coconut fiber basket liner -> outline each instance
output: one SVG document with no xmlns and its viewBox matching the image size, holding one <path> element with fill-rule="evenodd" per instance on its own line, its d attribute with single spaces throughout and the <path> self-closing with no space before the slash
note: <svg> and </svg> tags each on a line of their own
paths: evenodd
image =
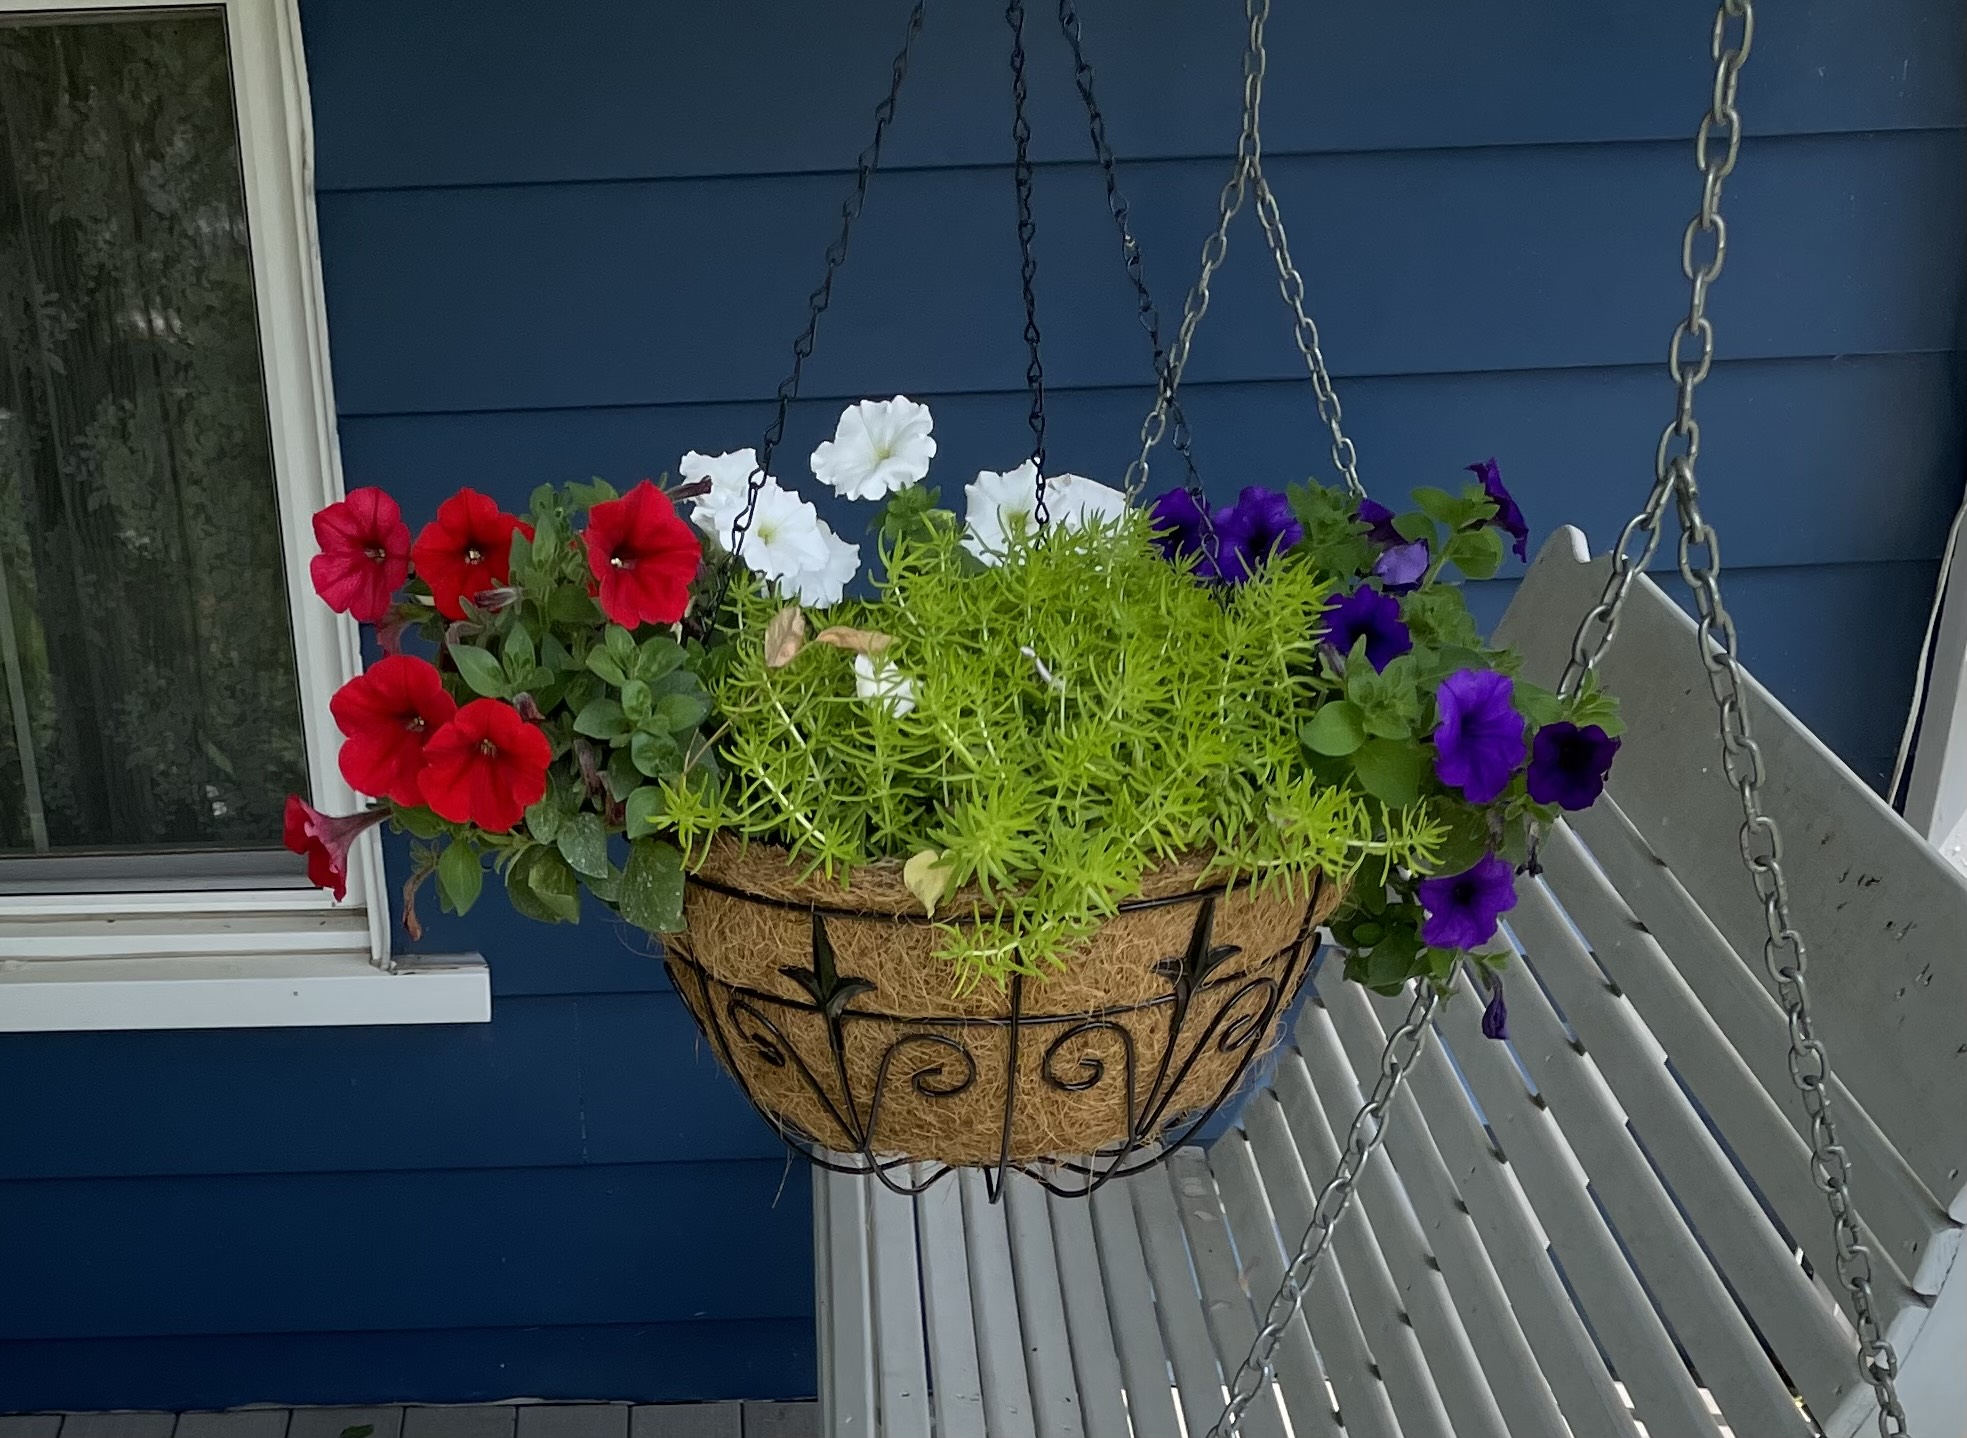
<svg viewBox="0 0 1967 1438">
<path fill-rule="evenodd" d="M 955 1165 L 1029 1171 L 1059 1192 L 1084 1193 L 1110 1177 L 1140 1168 L 1199 1128 L 1271 1042 L 1316 950 L 1316 930 L 1343 897 L 1334 883 L 1256 888 L 1200 881 L 1205 858 L 1158 868 L 1058 973 L 954 994 L 951 966 L 936 955 L 943 938 L 904 883 L 898 861 L 862 866 L 847 885 L 802 873 L 782 849 L 719 837 L 685 890 L 685 931 L 665 943 L 672 978 L 721 1061 L 780 1135 L 819 1163 L 878 1173 L 891 1186 L 914 1191 Z M 943 910 L 968 915 L 976 896 L 965 890 Z"/>
</svg>

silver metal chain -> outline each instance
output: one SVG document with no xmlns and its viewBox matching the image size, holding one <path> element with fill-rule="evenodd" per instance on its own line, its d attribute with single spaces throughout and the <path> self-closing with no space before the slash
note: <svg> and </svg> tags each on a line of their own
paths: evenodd
<svg viewBox="0 0 1967 1438">
<path fill-rule="evenodd" d="M 1612 640 L 1633 580 L 1659 548 L 1659 518 L 1671 496 L 1679 525 L 1678 562 L 1696 602 L 1698 643 L 1718 712 L 1724 774 L 1739 796 L 1743 819 L 1739 834 L 1740 853 L 1765 911 L 1763 961 L 1787 1017 L 1789 1074 L 1808 1116 L 1812 1177 L 1829 1205 L 1836 1247 L 1835 1269 L 1855 1315 L 1861 1371 L 1875 1393 L 1880 1435 L 1903 1438 L 1910 1430 L 1895 1386 L 1899 1361 L 1878 1317 L 1870 1250 L 1863 1241 L 1852 1199 L 1849 1159 L 1838 1138 L 1831 1100 L 1831 1070 L 1825 1045 L 1815 1034 L 1807 978 L 1807 949 L 1791 918 L 1780 827 L 1761 805 L 1764 760 L 1751 728 L 1735 623 L 1723 602 L 1719 537 L 1701 513 L 1696 473 L 1701 434 L 1693 413 L 1695 391 L 1710 373 L 1715 335 L 1704 310 L 1708 291 L 1726 261 L 1727 231 L 1719 209 L 1723 184 L 1737 162 L 1742 128 L 1736 101 L 1738 78 L 1754 40 L 1751 0 L 1723 0 L 1715 17 L 1710 48 L 1716 65 L 1710 105 L 1696 136 L 1696 159 L 1704 178 L 1701 207 L 1682 236 L 1682 269 L 1691 286 L 1690 310 L 1675 328 L 1668 364 L 1677 392 L 1676 411 L 1657 448 L 1654 484 L 1645 504 L 1623 531 L 1602 597 L 1581 623 L 1562 685 L 1566 694 L 1597 666 Z M 1643 547 L 1634 557 L 1630 543 L 1643 535 Z"/>
<path fill-rule="evenodd" d="M 1426 1043 L 1441 996 L 1432 983 L 1422 979 L 1404 1022 L 1390 1034 L 1380 1059 L 1378 1081 L 1351 1124 L 1334 1176 L 1318 1195 L 1308 1228 L 1269 1308 L 1251 1350 L 1230 1382 L 1228 1404 L 1206 1438 L 1234 1438 L 1251 1403 L 1271 1384 L 1276 1349 L 1301 1308 L 1319 1264 L 1330 1245 L 1333 1230 L 1350 1206 L 1360 1174 L 1384 1138 L 1386 1113 Z"/>
<path fill-rule="evenodd" d="M 1142 427 L 1140 456 L 1129 466 L 1124 487 L 1130 499 L 1138 499 L 1148 483 L 1151 452 L 1167 432 L 1171 404 L 1185 369 L 1195 331 L 1210 304 L 1210 282 L 1226 257 L 1229 226 L 1248 198 L 1254 196 L 1259 220 L 1278 271 L 1280 292 L 1293 313 L 1293 335 L 1310 374 L 1320 415 L 1334 438 L 1330 457 L 1351 493 L 1365 494 L 1357 473 L 1357 450 L 1344 432 L 1342 410 L 1322 353 L 1318 329 L 1306 306 L 1304 281 L 1291 256 L 1282 217 L 1262 170 L 1261 104 L 1268 59 L 1264 36 L 1271 0 L 1245 0 L 1247 31 L 1245 47 L 1242 126 L 1230 178 L 1220 193 L 1217 224 L 1203 244 L 1198 276 L 1186 298 L 1181 321 L 1169 351 L 1166 379 Z"/>
</svg>

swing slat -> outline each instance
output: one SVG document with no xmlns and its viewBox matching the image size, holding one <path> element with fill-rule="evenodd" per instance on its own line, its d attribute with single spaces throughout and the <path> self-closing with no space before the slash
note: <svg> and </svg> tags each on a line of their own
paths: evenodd
<svg viewBox="0 0 1967 1438">
<path fill-rule="evenodd" d="M 1642 577 L 1604 670 L 1630 725 L 1608 798 L 1548 835 L 1542 883 L 1526 880 L 1509 924 L 1524 959 L 1508 972 L 1512 1042 L 1481 1038 L 1471 995 L 1455 997 L 1388 1117 L 1386 1137 L 1278 1355 L 1278 1391 L 1262 1393 L 1243 1426 L 1249 1438 L 1345 1433 L 1371 1438 L 1554 1438 L 1606 1434 L 1805 1434 L 1801 1402 L 1830 1438 L 1852 1438 L 1871 1421 L 1839 1292 L 1804 1271 L 1828 1272 L 1834 1255 L 1786 1065 L 1786 1025 L 1761 971 L 1761 917 L 1735 848 L 1741 816 L 1720 769 L 1707 677 L 1686 615 Z M 816 1210 L 822 1366 L 830 1435 L 906 1438 L 989 1435 L 1173 1436 L 1176 1398 L 1190 1438 L 1209 1430 L 1322 1185 L 1404 1000 L 1379 1000 L 1341 981 L 1335 955 L 1270 1088 L 1248 1100 L 1244 1128 L 1080 1201 L 1056 1199 L 1014 1174 L 999 1206 L 970 1171 L 911 1202 L 870 1195 L 867 1179 L 822 1173 Z M 1913 1349 L 1940 1277 L 1959 1257 L 1960 1152 L 1967 1149 L 1967 1112 L 1957 1103 L 1967 1032 L 1967 887 L 1756 685 L 1747 698 L 1769 771 L 1769 807 L 1785 828 L 1791 900 L 1809 948 L 1818 1022 L 1842 1081 L 1832 1091 L 1874 1257 L 1879 1309 L 1903 1355 Z M 1604 575 L 1567 530 L 1544 547 L 1499 631 L 1540 683 L 1554 681 L 1580 613 Z M 917 1364 L 927 1368 L 930 1428 L 877 1400 L 876 1375 L 908 1392 Z M 904 1244 L 919 1245 L 920 1322 L 881 1321 L 907 1312 Z"/>
</svg>

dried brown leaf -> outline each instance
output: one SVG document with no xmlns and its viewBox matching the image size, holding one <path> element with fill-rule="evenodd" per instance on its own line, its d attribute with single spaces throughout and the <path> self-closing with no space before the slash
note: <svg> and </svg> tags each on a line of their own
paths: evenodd
<svg viewBox="0 0 1967 1438">
<path fill-rule="evenodd" d="M 819 632 L 814 637 L 817 641 L 860 654 L 874 656 L 886 650 L 894 641 L 891 636 L 875 631 L 869 631 L 843 626 L 833 626 Z"/>
<path fill-rule="evenodd" d="M 766 628 L 764 638 L 764 652 L 766 667 L 774 669 L 784 667 L 792 661 L 806 644 L 807 628 L 803 612 L 798 605 L 788 605 L 773 616 Z"/>
</svg>

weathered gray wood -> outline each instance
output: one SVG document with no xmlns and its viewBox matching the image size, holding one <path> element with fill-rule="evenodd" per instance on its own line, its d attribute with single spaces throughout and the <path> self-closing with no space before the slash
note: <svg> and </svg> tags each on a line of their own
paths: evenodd
<svg viewBox="0 0 1967 1438">
<path fill-rule="evenodd" d="M 0 1438 L 56 1438 L 62 1422 L 62 1414 L 42 1414 L 0 1415 Z"/>
<path fill-rule="evenodd" d="M 171 1438 L 176 1422 L 176 1414 L 155 1412 L 124 1412 L 120 1413 L 82 1413 L 66 1415 L 62 1429 L 78 1438 Z"/>
<path fill-rule="evenodd" d="M 288 1431 L 289 1410 L 276 1408 L 261 1408 L 231 1411 L 207 1412 L 187 1412 L 179 1415 L 173 1438 L 284 1438 Z"/>
<path fill-rule="evenodd" d="M 1667 870 L 1619 808 L 1604 800 L 1590 811 L 1571 816 L 1571 827 L 1705 1008 L 1753 1073 L 1779 1115 L 1801 1136 L 1808 1123 L 1787 1072 L 1787 1027 L 1781 1011 L 1673 873 Z M 1876 1124 L 1834 1076 L 1831 1095 L 1839 1117 L 1839 1135 L 1855 1167 L 1868 1176 L 1858 1198 L 1861 1213 L 1882 1244 L 1882 1252 L 1909 1285 L 1932 1258 L 1932 1235 L 1943 1223 L 1943 1208 Z M 1821 1213 L 1790 1233 L 1828 1232 Z M 1776 1179 L 1777 1187 L 1793 1190 L 1794 1180 Z"/>
<path fill-rule="evenodd" d="M 1252 1141 L 1239 1131 L 1223 1135 L 1208 1151 L 1248 1291 L 1260 1320 L 1271 1295 L 1279 1289 L 1286 1272 L 1286 1260 L 1276 1218 L 1257 1167 Z M 1334 1438 L 1341 1432 L 1332 1394 L 1303 1307 L 1287 1326 L 1275 1354 L 1275 1379 L 1294 1433 L 1301 1438 L 1327 1434 Z M 1359 1438 L 1368 1438 L 1376 1431 L 1367 1414 L 1348 1412 Z M 1315 1290 L 1306 1299 L 1315 1308 L 1325 1296 Z"/>
<path fill-rule="evenodd" d="M 774 1402 L 746 1401 L 743 1405 L 743 1438 L 818 1438 L 821 1431 L 818 1406 L 810 1402 Z M 897 1430 L 898 1433 L 917 1430 Z"/>
<path fill-rule="evenodd" d="M 1548 1236 L 1639 1417 L 1650 1431 L 1689 1435 L 1706 1434 L 1714 1427 L 1706 1406 L 1632 1269 L 1586 1190 L 1584 1173 L 1549 1111 L 1532 1102 L 1504 1045 L 1481 1036 L 1475 1023 L 1479 1005 L 1461 981 L 1459 1000 L 1448 1004 L 1436 1026 L 1460 1073 L 1472 1090 Z"/>
<path fill-rule="evenodd" d="M 1128 1415 L 1140 1435 L 1177 1434 L 1180 1430 L 1169 1382 L 1169 1362 L 1156 1321 L 1155 1297 L 1130 1196 L 1122 1180 L 1108 1183 L 1091 1196 L 1090 1205 L 1107 1312 L 1126 1388 Z M 1192 1289 L 1181 1298 L 1192 1306 L 1196 1303 Z"/>
<path fill-rule="evenodd" d="M 1033 1418 L 1039 1438 L 1084 1438 L 1085 1428 L 1072 1362 L 1057 1253 L 1053 1242 L 1045 1189 L 1027 1178 L 1013 1174 L 1005 1180 L 1004 1198 L 1026 1371 L 1030 1384 Z"/>
<path fill-rule="evenodd" d="M 859 1176 L 815 1169 L 816 1304 L 819 1315 L 819 1386 L 831 1428 L 830 1438 L 871 1438 L 877 1431 L 876 1366 L 866 1181 Z M 644 1409 L 637 1407 L 630 1423 L 640 1422 Z"/>
<path fill-rule="evenodd" d="M 960 1186 L 986 1430 L 994 1438 L 1031 1438 L 1034 1433 L 1033 1402 L 1025 1360 L 1024 1339 L 1004 1205 L 989 1203 L 983 1173 L 965 1168 L 954 1179 Z"/>
<path fill-rule="evenodd" d="M 1375 1220 L 1367 1205 L 1356 1202 L 1334 1231 L 1329 1259 L 1347 1286 L 1350 1304 L 1396 1414 L 1400 1431 L 1415 1438 L 1444 1438 L 1450 1428 L 1444 1406 L 1382 1250 Z M 1282 1176 L 1301 1202 L 1314 1199 L 1335 1172 L 1339 1157 L 1338 1142 L 1320 1108 L 1291 1113 L 1274 1088 L 1249 1105 L 1245 1119 L 1254 1139 L 1267 1132 L 1272 1140 L 1261 1145 L 1267 1175 L 1279 1169 L 1269 1163 L 1271 1149 L 1289 1150 L 1293 1161 L 1282 1164 Z M 1293 1213 L 1282 1229 L 1294 1247 L 1309 1222 L 1309 1208 Z"/>
<path fill-rule="evenodd" d="M 629 1405 L 620 1403 L 583 1403 L 579 1404 L 539 1404 L 519 1406 L 517 1412 L 517 1438 L 628 1438 Z"/>
<path fill-rule="evenodd" d="M 630 1438 L 743 1438 L 743 1420 L 741 1404 L 735 1402 L 710 1404 L 637 1405 L 630 1410 Z"/>
<path fill-rule="evenodd" d="M 287 1438 L 338 1438 L 351 1428 L 370 1427 L 374 1431 L 368 1438 L 400 1438 L 403 1416 L 402 1407 L 305 1407 L 292 1410 L 287 1429 Z"/>
<path fill-rule="evenodd" d="M 1510 993 L 1511 1045 L 1538 1089 L 1572 1153 L 1591 1180 L 1598 1199 L 1686 1351 L 1694 1357 L 1702 1380 L 1735 1431 L 1807 1438 L 1807 1424 L 1765 1358 L 1759 1342 L 1626 1126 L 1625 1117 L 1590 1057 L 1572 1046 L 1543 992 L 1535 982 L 1517 982 Z M 1462 1046 L 1486 1041 L 1462 1026 Z"/>
<path fill-rule="evenodd" d="M 1967 1082 L 1967 965 L 1961 962 L 1961 936 L 1967 933 L 1967 881 L 1751 678 L 1744 702 L 1765 762 L 1764 809 L 1784 830 L 1792 920 L 1809 947 L 1818 1031 L 1840 1076 L 1943 1206 L 1961 1186 L 1962 1155 L 1967 1154 L 1967 1107 L 1957 1100 Z M 1605 688 L 1620 697 L 1626 729 L 1609 793 L 1737 950 L 1758 960 L 1751 971 L 1759 983 L 1770 985 L 1758 962 L 1765 933 L 1763 911 L 1738 857 L 1739 799 L 1723 773 L 1715 712 L 1692 620 L 1643 576 L 1632 588 L 1620 631 L 1600 669 Z M 1571 627 L 1557 616 L 1581 616 L 1599 594 L 1609 562 L 1587 560 L 1582 534 L 1566 528 L 1553 535 L 1524 580 L 1496 636 L 1524 654 L 1526 676 L 1549 685 L 1563 673 Z"/>
<path fill-rule="evenodd" d="M 1549 1240 L 1513 1168 L 1492 1143 L 1468 1101 L 1461 1082 L 1440 1045 L 1430 1044 L 1421 1052 L 1405 1102 L 1397 1100 L 1393 1117 L 1388 1140 L 1399 1156 L 1410 1132 L 1430 1133 L 1479 1233 L 1553 1393 L 1575 1433 L 1637 1435 L 1630 1411 L 1610 1379 L 1591 1336 L 1547 1255 Z M 1353 984 L 1333 985 L 1326 1002 L 1357 1073 L 1375 1073 L 1386 1035 L 1366 993 Z M 1385 1007 L 1394 1020 L 1404 1016 L 1401 1004 L 1390 1002 Z"/>
<path fill-rule="evenodd" d="M 868 1204 L 878 1413 L 882 1433 L 899 1435 L 929 1430 L 929 1395 L 914 1202 L 910 1196 L 895 1192 L 872 1175 L 864 1179 Z"/>
<path fill-rule="evenodd" d="M 1205 1433 L 1221 1412 L 1224 1381 L 1204 1314 L 1172 1188 L 1164 1172 L 1152 1169 L 1122 1181 L 1131 1198 L 1156 1299 L 1156 1313 L 1181 1400 L 1181 1412 L 1190 1435 Z"/>
<path fill-rule="evenodd" d="M 916 1228 L 921 1268 L 925 1326 L 930 1365 L 930 1387 L 938 1438 L 985 1438 L 986 1431 L 968 1262 L 965 1250 L 961 1193 L 955 1177 L 947 1177 L 925 1189 L 916 1200 Z M 923 1165 L 914 1168 L 917 1182 L 927 1176 Z"/>
<path fill-rule="evenodd" d="M 1428 1376 L 1460 1438 L 1513 1438 L 1481 1369 L 1437 1263 L 1389 1155 L 1382 1151 L 1363 1170 L 1355 1204 L 1371 1225 L 1426 1364 Z M 1284 1118 L 1295 1135 L 1322 1127 L 1335 1136 L 1349 1126 L 1364 1100 L 1349 1071 L 1316 1086 L 1301 1054 L 1296 1049 L 1282 1054 L 1273 1083 Z M 1330 1022 L 1321 1009 L 1301 1016 L 1299 1028 Z"/>
<path fill-rule="evenodd" d="M 1120 1361 L 1108 1317 L 1097 1243 L 1087 1200 L 1048 1196 L 1047 1201 L 1076 1389 L 1080 1399 L 1080 1419 L 1088 1438 L 1131 1438 Z"/>
<path fill-rule="evenodd" d="M 1510 923 L 1528 958 L 1597 1065 L 1701 1237 L 1814 1412 L 1828 1415 L 1857 1382 L 1853 1336 L 1839 1320 L 1833 1303 L 1806 1276 L 1729 1159 L 1666 1068 L 1664 1052 L 1644 1029 L 1630 1004 L 1607 983 L 1549 895 L 1538 883 L 1522 883 Z"/>
<path fill-rule="evenodd" d="M 1184 1148 L 1172 1154 L 1166 1166 L 1166 1179 L 1173 1193 L 1203 1301 L 1204 1316 L 1225 1379 L 1233 1376 L 1255 1339 L 1257 1327 L 1241 1278 L 1216 1183 L 1202 1149 Z M 1242 1425 L 1248 1438 L 1281 1438 L 1285 1431 L 1274 1391 L 1268 1389 L 1257 1392 Z"/>
<path fill-rule="evenodd" d="M 404 1415 L 403 1438 L 515 1438 L 516 1418 L 513 1405 L 468 1405 L 436 1407 L 406 1407 Z"/>
<path fill-rule="evenodd" d="M 1409 1090 L 1404 1090 L 1389 1113 L 1384 1151 L 1407 1197 L 1446 1290 L 1448 1303 L 1471 1351 L 1469 1357 L 1504 1418 L 1503 1432 L 1511 1438 L 1570 1438 L 1569 1429 L 1485 1249 L 1482 1236 L 1454 1184 Z M 1325 1004 L 1309 1004 L 1298 1019 L 1295 1047 L 1280 1066 L 1280 1092 L 1287 1092 L 1296 1078 L 1285 1071 L 1293 1065 L 1309 1071 L 1311 1086 L 1334 1123 L 1346 1121 L 1339 1111 L 1348 1104 L 1357 1112 L 1358 1081 Z M 1437 1379 L 1461 1429 L 1462 1401 L 1450 1387 L 1458 1380 L 1437 1371 Z M 1519 1261 L 1543 1263 L 1541 1250 L 1526 1251 Z M 1370 1186 L 1363 1196 L 1372 1207 L 1380 1206 Z M 1438 1343 L 1424 1336 L 1424 1344 L 1432 1355 Z M 1367 1184 L 1373 1184 L 1373 1165 L 1367 1169 Z"/>
</svg>

